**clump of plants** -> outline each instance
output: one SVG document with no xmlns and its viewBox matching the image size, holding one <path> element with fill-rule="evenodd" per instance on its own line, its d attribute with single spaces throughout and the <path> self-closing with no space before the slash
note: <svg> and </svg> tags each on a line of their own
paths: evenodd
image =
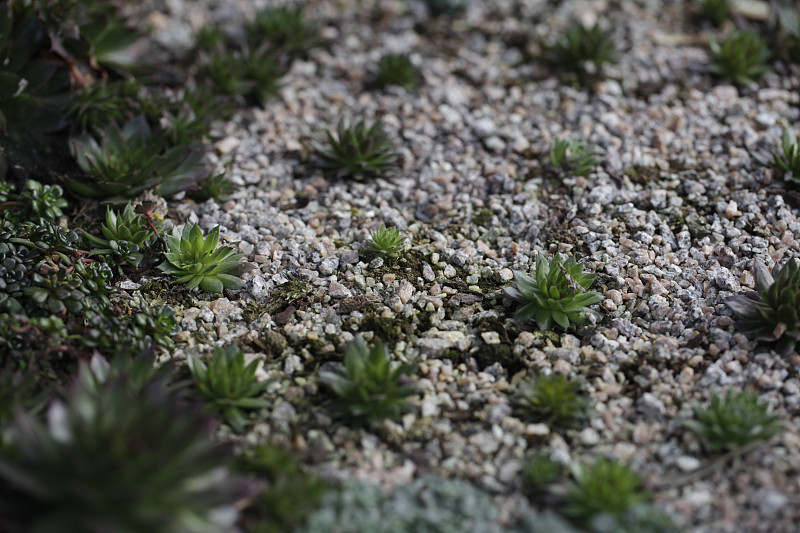
<svg viewBox="0 0 800 533">
<path fill-rule="evenodd" d="M 724 397 L 712 392 L 708 408 L 703 407 L 699 404 L 694 404 L 695 419 L 684 421 L 686 427 L 703 439 L 707 450 L 711 452 L 723 452 L 736 449 L 758 441 L 767 440 L 779 432 L 782 426 L 779 417 L 769 414 L 769 404 L 760 402 L 757 393 L 728 390 Z"/>
<path fill-rule="evenodd" d="M 420 74 L 417 68 L 411 61 L 407 55 L 401 54 L 387 54 L 380 58 L 370 81 L 370 85 L 377 89 L 384 89 L 389 86 L 398 86 L 409 90 L 413 89 L 419 84 Z"/>
<path fill-rule="evenodd" d="M 83 231 L 84 238 L 96 248 L 90 252 L 89 256 L 109 256 L 131 267 L 136 268 L 142 263 L 145 253 L 153 249 L 157 238 L 163 228 L 163 223 L 158 220 L 149 220 L 141 214 L 136 212 L 132 204 L 128 202 L 121 213 L 107 207 L 105 223 L 101 228 L 102 237 L 95 236 Z"/>
<path fill-rule="evenodd" d="M 594 149 L 582 140 L 576 139 L 559 139 L 554 142 L 549 151 L 549 161 L 552 166 L 565 173 L 577 176 L 586 176 L 597 166 L 598 162 L 595 156 Z"/>
<path fill-rule="evenodd" d="M 245 47 L 240 49 L 230 48 L 220 45 L 209 52 L 201 54 L 199 74 L 200 80 L 206 80 L 216 92 L 225 96 L 240 105 L 252 103 L 263 105 L 280 91 L 282 77 L 287 70 L 266 47 L 253 48 Z"/>
<path fill-rule="evenodd" d="M 555 430 L 562 430 L 576 427 L 587 418 L 589 407 L 589 401 L 582 391 L 578 382 L 569 380 L 564 376 L 556 374 L 543 374 L 530 377 L 518 383 L 513 392 L 512 401 L 518 414 L 527 421 L 538 423 L 545 423 Z"/>
<path fill-rule="evenodd" d="M 759 260 L 754 260 L 753 269 L 756 290 L 742 295 L 735 295 L 728 298 L 725 303 L 739 318 L 736 324 L 736 328 L 760 342 L 776 343 L 775 350 L 782 355 L 787 355 L 794 351 L 800 339 L 800 312 L 797 307 L 800 303 L 800 269 L 795 259 L 791 259 L 782 265 L 776 265 L 772 272 Z"/>
<path fill-rule="evenodd" d="M 712 39 L 709 44 L 710 51 L 712 56 L 712 72 L 732 83 L 738 85 L 746 85 L 758 80 L 763 74 L 769 70 L 767 63 L 771 55 L 766 44 L 757 33 L 750 31 L 734 30 L 726 35 L 720 43 Z"/>
<path fill-rule="evenodd" d="M 116 531 L 152 531 L 173 532 L 230 530 L 237 513 L 233 505 L 242 493 L 240 483 L 227 475 L 224 465 L 229 453 L 209 440 L 207 419 L 188 408 L 177 392 L 159 376 L 139 385 L 123 375 L 84 371 L 66 392 L 64 402 L 56 401 L 50 406 L 46 425 L 24 412 L 17 413 L 10 449 L 0 457 L 0 513 L 5 531 L 12 533 L 31 531 L 77 533 Z"/>
<path fill-rule="evenodd" d="M 784 178 L 791 186 L 800 187 L 800 144 L 798 140 L 796 132 L 791 128 L 785 128 L 782 138 L 781 148 L 780 152 L 773 152 L 773 165 L 784 172 Z"/>
<path fill-rule="evenodd" d="M 572 258 L 564 261 L 557 252 L 549 262 L 542 253 L 538 256 L 534 275 L 530 276 L 519 271 L 515 272 L 516 286 L 508 287 L 504 290 L 510 297 L 524 305 L 516 311 L 514 318 L 519 322 L 535 321 L 539 329 L 548 330 L 555 324 L 567 329 L 572 324 L 584 324 L 588 322 L 588 316 L 594 312 L 586 307 L 602 300 L 602 295 L 588 290 L 595 278 L 595 274 L 583 274 L 583 267 Z"/>
<path fill-rule="evenodd" d="M 258 12 L 254 20 L 245 27 L 248 42 L 255 47 L 264 46 L 274 53 L 288 56 L 290 58 L 297 58 L 306 56 L 309 51 L 321 43 L 318 24 L 307 19 L 301 6 L 294 7 L 284 6 L 271 6 Z"/>
<path fill-rule="evenodd" d="M 218 248 L 219 238 L 219 225 L 212 229 L 204 239 L 199 225 L 186 223 L 182 232 L 175 228 L 172 235 L 166 236 L 167 251 L 164 255 L 166 260 L 157 267 L 164 273 L 178 277 L 177 282 L 184 284 L 189 289 L 199 288 L 208 292 L 221 293 L 224 288 L 233 289 L 239 288 L 244 283 L 239 276 L 251 265 L 240 260 L 244 257 L 225 245 Z"/>
<path fill-rule="evenodd" d="M 379 120 L 369 125 L 364 119 L 354 124 L 348 124 L 340 119 L 335 132 L 327 132 L 328 145 L 317 144 L 313 145 L 314 150 L 320 161 L 320 167 L 324 170 L 340 177 L 346 177 L 356 179 L 381 176 L 393 170 L 398 164 L 399 156 L 392 146 L 391 137 L 385 132 L 383 123 Z"/>
<path fill-rule="evenodd" d="M 387 418 L 396 419 L 407 409 L 407 398 L 415 393 L 415 387 L 410 384 L 408 377 L 416 371 L 415 365 L 405 363 L 396 365 L 392 363 L 383 345 L 376 345 L 370 348 L 359 335 L 346 348 L 343 367 L 329 371 L 320 371 L 319 378 L 334 394 L 333 410 L 338 416 L 358 425 L 373 425 Z"/>
<path fill-rule="evenodd" d="M 405 238 L 395 227 L 389 228 L 383 225 L 372 233 L 367 241 L 368 246 L 368 250 L 378 255 L 386 257 L 395 258 L 405 249 Z"/>
<path fill-rule="evenodd" d="M 521 473 L 523 489 L 528 496 L 533 499 L 537 499 L 546 494 L 552 484 L 561 479 L 564 468 L 561 464 L 552 459 L 549 455 L 540 452 L 536 452 L 527 459 L 522 469 Z"/>
<path fill-rule="evenodd" d="M 215 347 L 207 366 L 197 355 L 189 355 L 188 364 L 195 381 L 196 386 L 201 395 L 205 397 L 213 408 L 221 413 L 236 432 L 243 432 L 247 422 L 242 410 L 264 408 L 270 404 L 260 396 L 269 384 L 269 381 L 259 381 L 256 375 L 259 360 L 254 360 L 245 366 L 244 352 L 232 344 L 226 348 Z"/>
<path fill-rule="evenodd" d="M 619 519 L 636 504 L 641 504 L 650 500 L 651 495 L 641 489 L 641 478 L 631 470 L 629 466 L 616 460 L 600 457 L 592 464 L 582 463 L 573 465 L 572 474 L 574 481 L 567 485 L 565 501 L 562 512 L 577 523 L 583 525 L 588 525 L 605 515 L 609 515 L 613 519 Z"/>
<path fill-rule="evenodd" d="M 615 61 L 616 48 L 611 31 L 602 28 L 599 22 L 590 27 L 574 21 L 565 31 L 564 36 L 550 48 L 551 58 L 554 64 L 562 69 L 576 74 L 581 78 L 599 75 L 604 64 Z"/>
<path fill-rule="evenodd" d="M 11 221 L 32 220 L 39 218 L 55 220 L 63 215 L 63 209 L 67 208 L 69 204 L 63 196 L 63 189 L 58 185 L 46 185 L 34 180 L 27 180 L 22 191 L 17 194 L 15 185 L 9 182 L 0 182 L 0 211 L 3 211 L 3 217 Z"/>
<path fill-rule="evenodd" d="M 696 0 L 695 4 L 699 14 L 702 18 L 711 22 L 714 26 L 719 27 L 730 17 L 733 6 L 731 0 Z"/>
</svg>

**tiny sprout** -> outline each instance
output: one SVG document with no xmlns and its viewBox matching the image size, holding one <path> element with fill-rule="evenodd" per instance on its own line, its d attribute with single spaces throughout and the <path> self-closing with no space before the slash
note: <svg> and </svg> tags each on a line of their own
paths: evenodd
<svg viewBox="0 0 800 533">
<path fill-rule="evenodd" d="M 420 76 L 417 68 L 406 55 L 398 54 L 389 54 L 384 56 L 378 61 L 376 70 L 371 81 L 372 86 L 379 89 L 383 89 L 391 85 L 402 87 L 408 90 L 415 88 L 419 81 Z"/>
<path fill-rule="evenodd" d="M 587 176 L 597 165 L 597 160 L 594 154 L 594 150 L 583 141 L 579 140 L 558 139 L 552 145 L 549 152 L 549 160 L 552 165 L 560 169 L 564 172 L 579 176 Z"/>
<path fill-rule="evenodd" d="M 512 397 L 512 401 L 518 414 L 527 421 L 546 424 L 556 431 L 575 427 L 587 418 L 589 407 L 589 402 L 580 389 L 580 384 L 561 375 L 551 374 L 531 377 L 517 384 Z"/>
<path fill-rule="evenodd" d="M 379 255 L 389 257 L 396 257 L 405 249 L 405 238 L 395 227 L 389 228 L 383 225 L 372 233 L 368 240 L 369 250 Z"/>
<path fill-rule="evenodd" d="M 564 37 L 552 47 L 554 62 L 563 69 L 581 75 L 598 74 L 604 63 L 615 61 L 616 49 L 611 31 L 602 29 L 598 22 L 590 28 L 578 22 L 574 22 L 566 31 Z"/>
</svg>

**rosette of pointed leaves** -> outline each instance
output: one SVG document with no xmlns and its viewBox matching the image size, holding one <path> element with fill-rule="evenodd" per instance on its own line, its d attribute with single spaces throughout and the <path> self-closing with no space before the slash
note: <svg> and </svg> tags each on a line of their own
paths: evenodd
<svg viewBox="0 0 800 533">
<path fill-rule="evenodd" d="M 549 151 L 549 160 L 552 165 L 566 172 L 570 172 L 576 176 L 587 176 L 597 165 L 597 160 L 594 153 L 594 149 L 581 140 L 577 139 L 572 140 L 568 139 L 559 139 L 554 142 Z"/>
<path fill-rule="evenodd" d="M 791 128 L 786 128 L 783 133 L 781 146 L 782 152 L 773 152 L 773 164 L 784 172 L 784 179 L 792 185 L 796 187 L 800 187 L 800 145 L 795 131 Z"/>
<path fill-rule="evenodd" d="M 118 258 L 132 267 L 138 267 L 143 259 L 143 252 L 150 246 L 155 235 L 153 229 L 148 224 L 144 216 L 135 212 L 132 205 L 129 201 L 121 214 L 108 207 L 106 214 L 106 220 L 101 229 L 103 237 L 99 237 L 83 232 L 86 239 L 97 248 L 91 251 L 89 255 L 110 255 Z M 159 221 L 154 222 L 157 231 L 164 224 Z"/>
<path fill-rule="evenodd" d="M 395 228 L 388 228 L 384 224 L 372 233 L 367 241 L 370 251 L 382 256 L 391 257 L 397 257 L 405 248 L 405 237 Z"/>
<path fill-rule="evenodd" d="M 310 22 L 305 18 L 302 7 L 274 6 L 262 10 L 257 13 L 255 19 L 245 27 L 247 38 L 251 46 L 257 47 L 264 46 L 274 54 L 286 54 L 289 58 L 304 57 L 309 50 L 321 43 L 318 33 L 318 24 Z"/>
<path fill-rule="evenodd" d="M 236 432 L 242 432 L 248 422 L 242 412 L 243 409 L 257 409 L 269 406 L 269 402 L 259 397 L 270 383 L 269 381 L 259 381 L 256 376 L 258 360 L 254 360 L 245 366 L 244 353 L 237 346 L 229 346 L 224 349 L 218 347 L 214 349 L 208 366 L 197 356 L 193 354 L 189 356 L 188 363 L 198 390 L 216 410 L 222 413 L 226 420 Z"/>
<path fill-rule="evenodd" d="M 243 256 L 224 246 L 217 248 L 219 240 L 219 225 L 210 230 L 205 240 L 199 225 L 186 223 L 181 233 L 176 227 L 171 234 L 166 237 L 168 251 L 164 253 L 166 261 L 158 266 L 161 271 L 178 277 L 178 282 L 185 284 L 189 290 L 199 286 L 202 290 L 219 293 L 225 288 L 239 288 L 244 282 L 238 277 L 250 265 L 240 262 Z"/>
<path fill-rule="evenodd" d="M 396 166 L 398 159 L 398 154 L 393 150 L 391 137 L 384 131 L 382 121 L 377 121 L 371 125 L 362 120 L 353 125 L 349 125 L 340 119 L 335 133 L 327 132 L 328 145 L 313 144 L 316 155 L 321 159 L 320 167 L 324 170 L 343 177 L 350 177 L 356 179 L 378 176 L 386 173 Z"/>
<path fill-rule="evenodd" d="M 372 425 L 386 418 L 397 418 L 407 407 L 406 397 L 415 394 L 415 388 L 407 383 L 407 377 L 416 371 L 416 366 L 411 364 L 393 365 L 383 345 L 375 345 L 370 350 L 362 337 L 358 336 L 347 346 L 344 361 L 344 367 L 333 371 L 321 371 L 319 375 L 321 381 L 335 393 L 334 410 L 338 416 L 348 419 L 356 425 Z"/>
<path fill-rule="evenodd" d="M 557 252 L 551 261 L 547 261 L 542 253 L 537 257 L 535 276 L 530 276 L 519 271 L 515 272 L 516 287 L 508 287 L 504 290 L 511 298 L 524 304 L 514 315 L 515 320 L 521 322 L 535 320 L 539 329 L 549 329 L 555 323 L 567 329 L 572 324 L 585 324 L 588 320 L 588 315 L 594 312 L 586 307 L 602 300 L 602 295 L 587 290 L 595 279 L 595 274 L 584 274 L 582 266 L 572 258 L 564 261 Z"/>
<path fill-rule="evenodd" d="M 615 61 L 616 48 L 611 31 L 605 30 L 597 23 L 590 27 L 586 26 L 579 22 L 573 22 L 565 31 L 563 38 L 552 46 L 551 50 L 553 62 L 561 68 L 581 75 L 598 73 L 604 63 Z"/>
<path fill-rule="evenodd" d="M 761 342 L 777 342 L 775 349 L 780 355 L 788 355 L 795 349 L 800 339 L 800 269 L 795 259 L 791 259 L 781 266 L 775 266 L 772 273 L 761 261 L 755 260 L 753 266 L 756 291 L 751 291 L 743 295 L 733 295 L 725 302 L 739 318 L 736 324 L 737 329 Z"/>
<path fill-rule="evenodd" d="M 237 514 L 232 505 L 240 498 L 240 482 L 227 474 L 228 450 L 213 443 L 209 437 L 210 421 L 188 407 L 181 395 L 160 376 L 150 379 L 129 379 L 126 372 L 115 372 L 113 368 L 79 372 L 79 379 L 66 393 L 64 402 L 55 402 L 50 406 L 46 426 L 25 413 L 17 412 L 10 452 L 0 457 L 0 515 L 6 532 L 81 533 L 156 531 L 164 533 L 220 533 L 231 531 Z"/>
<path fill-rule="evenodd" d="M 709 407 L 704 409 L 699 403 L 694 403 L 695 419 L 684 421 L 684 426 L 702 438 L 707 449 L 712 452 L 726 452 L 759 441 L 769 439 L 781 429 L 782 425 L 778 416 L 769 414 L 769 404 L 759 402 L 758 395 L 754 392 L 736 391 L 729 389 L 723 397 L 712 392 Z"/>
<path fill-rule="evenodd" d="M 88 182 L 69 178 L 66 184 L 74 193 L 85 197 L 116 201 L 134 197 L 147 190 L 158 188 L 158 193 L 167 196 L 196 186 L 210 175 L 211 169 L 203 163 L 204 149 L 200 146 L 182 145 L 165 150 L 165 141 L 162 135 L 151 130 L 144 116 L 140 115 L 124 124 L 122 128 L 113 123 L 101 131 L 99 142 L 93 135 L 86 133 L 71 138 L 70 145 L 72 153 L 81 169 L 87 174 Z"/>
<path fill-rule="evenodd" d="M 709 46 L 713 60 L 712 71 L 728 81 L 737 85 L 746 85 L 760 78 L 769 68 L 766 63 L 771 54 L 766 44 L 756 32 L 735 30 L 730 33 L 720 42 L 712 39 Z"/>
<path fill-rule="evenodd" d="M 564 376 L 556 374 L 534 376 L 522 381 L 516 385 L 512 398 L 515 409 L 521 417 L 528 421 L 536 423 L 543 422 L 554 430 L 562 430 L 575 427 L 587 418 L 590 402 L 582 391 L 578 382 L 569 380 Z"/>
</svg>

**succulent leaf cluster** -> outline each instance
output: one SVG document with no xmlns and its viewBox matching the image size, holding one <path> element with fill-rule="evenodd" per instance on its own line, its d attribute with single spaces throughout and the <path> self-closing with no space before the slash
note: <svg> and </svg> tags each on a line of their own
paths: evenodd
<svg viewBox="0 0 800 533">
<path fill-rule="evenodd" d="M 244 353 L 236 346 L 232 345 L 224 348 L 216 347 L 207 366 L 197 355 L 189 355 L 188 364 L 194 378 L 197 389 L 217 411 L 221 412 L 227 421 L 236 432 L 243 432 L 247 421 L 241 410 L 262 408 L 270 405 L 267 401 L 259 397 L 269 385 L 269 381 L 259 381 L 255 374 L 260 361 L 254 360 L 245 366 Z"/>
<path fill-rule="evenodd" d="M 719 27 L 730 17 L 733 7 L 732 0 L 696 0 L 695 3 L 699 13 L 702 18 L 710 21 L 714 26 Z"/>
<path fill-rule="evenodd" d="M 572 258 L 564 261 L 558 253 L 549 262 L 542 253 L 538 256 L 534 275 L 530 276 L 519 271 L 515 272 L 516 287 L 506 287 L 506 293 L 513 299 L 524 304 L 514 315 L 515 320 L 522 322 L 534 319 L 539 329 L 550 329 L 554 323 L 567 329 L 571 324 L 585 324 L 588 320 L 588 315 L 593 312 L 586 307 L 602 300 L 602 295 L 587 290 L 595 279 L 595 274 L 583 274 L 583 267 Z"/>
<path fill-rule="evenodd" d="M 791 128 L 786 128 L 783 133 L 781 147 L 781 152 L 773 152 L 773 165 L 784 172 L 784 178 L 791 186 L 800 187 L 800 145 L 796 132 Z"/>
<path fill-rule="evenodd" d="M 470 0 L 425 0 L 430 14 L 435 17 L 444 16 L 448 16 L 452 17 L 464 12 L 472 1 Z"/>
<path fill-rule="evenodd" d="M 202 162 L 206 151 L 198 146 L 189 144 L 167 148 L 163 137 L 159 131 L 152 131 L 146 119 L 141 115 L 125 123 L 122 127 L 112 123 L 100 133 L 99 140 L 87 132 L 73 137 L 70 142 L 70 148 L 79 166 L 86 174 L 83 179 L 68 179 L 67 186 L 77 195 L 111 201 L 120 201 L 134 197 L 148 190 L 157 189 L 159 194 L 166 196 L 195 187 L 210 176 L 212 170 Z"/>
<path fill-rule="evenodd" d="M 208 80 L 215 91 L 231 99 L 242 103 L 253 102 L 263 105 L 279 92 L 281 85 L 280 81 L 287 69 L 271 51 L 264 47 L 235 49 L 218 47 L 210 52 L 201 55 L 200 79 Z"/>
<path fill-rule="evenodd" d="M 15 421 L 10 453 L 0 456 L 0 510 L 6 530 L 12 533 L 27 531 L 76 533 L 97 533 L 110 531 L 215 532 L 230 531 L 236 514 L 232 506 L 239 496 L 240 483 L 229 476 L 223 466 L 227 456 L 227 450 L 209 441 L 209 420 L 188 408 L 183 398 L 160 377 L 149 380 L 141 387 L 124 375 L 96 373 L 83 370 L 74 385 L 67 390 L 64 402 L 56 401 L 49 408 L 46 425 L 34 419 L 30 414 L 19 412 Z"/>
<path fill-rule="evenodd" d="M 348 420 L 357 425 L 373 425 L 387 418 L 394 419 L 400 416 L 407 407 L 406 398 L 415 393 L 415 387 L 408 382 L 408 377 L 416 371 L 416 366 L 408 363 L 393 365 L 383 345 L 376 345 L 369 349 L 362 337 L 358 336 L 347 346 L 344 361 L 344 367 L 329 371 L 320 371 L 319 378 L 335 394 L 334 403 L 334 410 L 337 415 Z"/>
<path fill-rule="evenodd" d="M 735 295 L 728 298 L 725 303 L 739 318 L 736 324 L 737 329 L 761 342 L 774 342 L 776 351 L 782 355 L 787 355 L 795 350 L 800 339 L 800 275 L 800 269 L 795 259 L 791 259 L 782 265 L 776 265 L 771 273 L 764 263 L 758 260 L 754 260 L 753 267 L 756 291 L 751 291 L 744 295 Z"/>
<path fill-rule="evenodd" d="M 381 176 L 396 168 L 399 158 L 398 154 L 393 147 L 391 138 L 384 129 L 383 123 L 379 120 L 369 125 L 364 119 L 354 124 L 348 124 L 340 119 L 335 132 L 327 132 L 328 144 L 324 145 L 315 143 L 313 147 L 320 161 L 320 168 L 337 176 L 358 179 Z"/>
<path fill-rule="evenodd" d="M 564 36 L 551 47 L 552 60 L 559 67 L 565 70 L 582 76 L 599 74 L 603 64 L 615 61 L 616 48 L 611 31 L 603 29 L 599 22 L 590 27 L 586 26 L 579 22 L 573 22 L 565 31 Z"/>
<path fill-rule="evenodd" d="M 34 220 L 41 218 L 55 220 L 63 215 L 63 209 L 68 207 L 68 202 L 63 196 L 63 189 L 58 185 L 47 185 L 30 179 L 25 182 L 22 192 L 17 193 L 16 188 L 11 182 L 0 183 L 0 212 L 3 212 L 3 219 L 18 222 L 22 220 Z"/>
<path fill-rule="evenodd" d="M 160 232 L 163 227 L 163 222 L 156 220 L 150 222 L 142 215 L 135 211 L 132 204 L 128 202 L 121 213 L 107 207 L 105 223 L 101 228 L 103 238 L 83 232 L 86 240 L 96 247 L 89 255 L 112 256 L 132 267 L 138 267 L 142 262 L 146 251 L 153 246 L 157 235 L 156 231 Z"/>
<path fill-rule="evenodd" d="M 581 463 L 573 465 L 572 470 L 574 481 L 567 485 L 565 504 L 562 510 L 564 514 L 580 524 L 586 525 L 599 516 L 606 515 L 617 518 L 621 517 L 635 505 L 645 503 L 650 500 L 651 495 L 641 489 L 641 479 L 629 466 L 614 459 L 608 459 L 600 457 L 593 464 Z"/>
<path fill-rule="evenodd" d="M 582 393 L 579 382 L 569 380 L 564 376 L 556 374 L 543 374 L 530 377 L 518 383 L 514 390 L 512 401 L 518 414 L 526 420 L 535 423 L 545 423 L 554 430 L 563 430 L 578 426 L 581 422 L 586 420 L 589 409 L 589 399 Z"/>
<path fill-rule="evenodd" d="M 587 176 L 598 164 L 593 148 L 583 141 L 578 139 L 559 139 L 554 142 L 549 151 L 549 160 L 552 165 L 564 172 L 577 176 Z"/>
<path fill-rule="evenodd" d="M 712 72 L 732 83 L 738 85 L 746 85 L 758 80 L 763 74 L 769 70 L 767 63 L 771 55 L 766 44 L 757 33 L 750 31 L 734 30 L 726 35 L 720 43 L 713 39 L 708 43 L 712 57 Z"/>
<path fill-rule="evenodd" d="M 546 492 L 548 487 L 561 478 L 563 473 L 564 467 L 545 453 L 537 452 L 529 457 L 523 466 L 521 473 L 523 489 L 530 498 L 536 498 Z"/>
<path fill-rule="evenodd" d="M 166 237 L 168 251 L 164 253 L 166 260 L 158 268 L 163 272 L 178 277 L 177 282 L 184 284 L 189 290 L 199 286 L 203 291 L 220 293 L 226 288 L 233 289 L 241 287 L 243 282 L 239 277 L 249 265 L 240 261 L 244 257 L 225 245 L 218 248 L 219 238 L 219 226 L 214 227 L 204 239 L 199 225 L 187 223 L 182 232 L 175 228 L 172 235 Z"/>
<path fill-rule="evenodd" d="M 779 417 L 769 414 L 769 404 L 760 402 L 757 394 L 753 392 L 737 391 L 729 389 L 723 397 L 712 392 L 708 408 L 695 403 L 695 419 L 683 421 L 685 426 L 703 439 L 707 449 L 712 452 L 723 452 L 736 449 L 758 441 L 767 440 L 779 432 L 782 426 Z"/>
<path fill-rule="evenodd" d="M 379 255 L 387 257 L 397 257 L 405 248 L 405 237 L 395 227 L 389 228 L 383 225 L 370 234 L 367 244 L 370 251 Z"/>
<path fill-rule="evenodd" d="M 388 54 L 381 57 L 377 63 L 375 70 L 370 81 L 370 85 L 377 89 L 384 89 L 389 86 L 398 86 L 408 90 L 414 89 L 418 84 L 420 80 L 420 74 L 417 68 L 405 54 Z"/>
<path fill-rule="evenodd" d="M 302 6 L 270 6 L 258 12 L 253 21 L 244 28 L 249 43 L 254 46 L 263 46 L 273 54 L 285 55 L 291 58 L 303 58 L 313 48 L 321 44 L 318 24 L 306 17 Z"/>
</svg>

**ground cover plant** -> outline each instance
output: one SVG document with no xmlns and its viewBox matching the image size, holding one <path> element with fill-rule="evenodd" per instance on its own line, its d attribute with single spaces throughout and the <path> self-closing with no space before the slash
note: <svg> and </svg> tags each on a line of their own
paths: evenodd
<svg viewBox="0 0 800 533">
<path fill-rule="evenodd" d="M 712 39 L 709 44 L 713 60 L 712 71 L 726 80 L 737 85 L 746 85 L 760 78 L 769 68 L 766 63 L 771 55 L 766 44 L 757 33 L 750 31 L 743 31 L 735 30 L 726 35 L 720 43 Z"/>
<path fill-rule="evenodd" d="M 786 3 L 740 4 L 727 16 L 724 2 L 580 4 L 572 0 L 554 3 L 439 1 L 324 2 L 232 3 L 99 0 L 10 0 L 0 13 L 0 531 L 369 531 L 604 532 L 793 531 L 795 522 L 798 365 L 794 302 L 800 217 L 795 190 L 797 13 Z M 756 32 L 771 54 L 728 42 L 724 35 L 733 27 Z M 702 48 L 710 39 L 720 42 L 712 79 Z M 308 141 L 335 124 L 324 142 Z M 781 146 L 760 161 L 757 150 Z"/>
</svg>

